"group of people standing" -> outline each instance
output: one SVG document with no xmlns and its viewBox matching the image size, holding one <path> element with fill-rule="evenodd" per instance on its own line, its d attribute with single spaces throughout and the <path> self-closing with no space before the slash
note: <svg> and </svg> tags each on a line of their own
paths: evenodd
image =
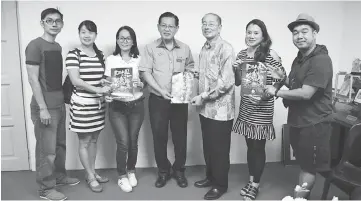
<svg viewBox="0 0 361 201">
<path fill-rule="evenodd" d="M 296 20 L 287 26 L 293 35 L 293 42 L 299 51 L 288 77 L 277 53 L 271 48 L 272 42 L 264 22 L 258 19 L 251 20 L 246 27 L 246 49 L 240 51 L 236 57 L 232 45 L 220 37 L 222 26 L 221 17 L 214 13 L 207 13 L 202 19 L 202 33 L 206 40 L 199 55 L 199 64 L 196 69 L 189 46 L 174 38 L 179 28 L 179 18 L 169 11 L 160 15 L 157 26 L 161 37 L 144 47 L 144 54 L 139 54 L 135 31 L 129 26 L 120 27 L 115 36 L 116 40 L 113 54 L 107 57 L 96 47 L 97 25 L 88 19 L 80 23 L 78 30 L 81 45 L 69 52 L 65 60 L 66 68 L 74 88 L 70 103 L 70 130 L 77 134 L 79 139 L 79 156 L 86 173 L 86 183 L 93 192 L 100 192 L 104 189 L 101 184 L 110 180 L 98 174 L 95 169 L 98 136 L 105 125 L 106 106 L 107 102 L 109 119 L 117 144 L 116 158 L 119 187 L 125 192 L 131 192 L 138 182 L 135 175 L 135 168 L 138 150 L 138 136 L 144 117 L 144 87 L 148 85 L 150 90 L 149 103 L 149 112 L 158 176 L 154 186 L 162 188 L 172 176 L 182 188 L 189 186 L 185 174 L 187 143 L 188 104 L 171 104 L 172 74 L 187 71 L 192 72 L 199 84 L 197 94 L 189 104 L 196 106 L 199 112 L 203 142 L 203 149 L 206 166 L 205 179 L 195 182 L 195 186 L 200 188 L 211 187 L 203 198 L 208 200 L 220 198 L 227 190 L 230 160 L 231 131 L 245 136 L 247 147 L 247 159 L 249 170 L 249 182 L 241 190 L 241 195 L 248 200 L 255 200 L 258 194 L 261 177 L 266 161 L 265 145 L 267 140 L 272 140 L 276 137 L 273 125 L 274 103 L 275 98 L 282 97 L 285 106 L 289 108 L 288 122 L 294 129 L 291 134 L 291 143 L 302 171 L 299 180 L 300 184 L 307 183 L 310 190 L 313 186 L 316 172 L 327 169 L 329 165 L 330 155 L 329 147 L 330 131 L 332 76 L 332 63 L 325 46 L 316 44 L 316 37 L 320 27 L 308 14 L 300 14 Z M 65 169 L 65 117 L 64 95 L 62 89 L 62 75 L 63 63 L 60 45 L 54 40 L 63 27 L 63 16 L 59 10 L 50 7 L 41 13 L 41 25 L 44 30 L 44 34 L 30 42 L 26 49 L 26 62 L 30 84 L 33 91 L 31 108 L 36 138 L 36 161 L 37 181 L 40 186 L 39 194 L 42 199 L 63 200 L 68 197 L 53 188 L 57 185 L 75 185 L 79 183 L 79 179 L 67 177 Z M 242 96 L 238 117 L 235 122 L 235 73 L 243 62 L 255 61 L 264 63 L 267 69 L 267 84 L 264 97 L 260 100 L 255 100 L 250 96 Z M 112 69 L 132 67 L 133 81 L 138 89 L 133 98 L 114 99 L 109 95 Z M 174 148 L 175 160 L 172 165 L 167 156 L 168 128 L 170 124 Z M 284 85 L 290 90 L 281 90 Z"/>
</svg>

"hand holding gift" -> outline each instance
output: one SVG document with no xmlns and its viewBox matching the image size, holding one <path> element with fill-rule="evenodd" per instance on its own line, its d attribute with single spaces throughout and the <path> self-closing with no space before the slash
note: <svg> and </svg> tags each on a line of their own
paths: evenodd
<svg viewBox="0 0 361 201">
<path fill-rule="evenodd" d="M 137 80 L 133 80 L 133 86 L 138 88 L 143 89 L 144 87 L 143 81 L 142 83 L 139 79 L 135 79 Z"/>
<path fill-rule="evenodd" d="M 107 81 L 109 80 L 103 78 L 103 79 L 100 80 L 101 85 L 104 86 L 110 86 L 111 85 L 111 81 Z"/>
<path fill-rule="evenodd" d="M 271 65 L 268 65 L 267 68 L 270 69 L 270 76 L 275 79 L 282 80 L 284 79 L 286 75 L 285 75 L 284 71 L 281 70 L 283 69 L 275 67 Z"/>
</svg>

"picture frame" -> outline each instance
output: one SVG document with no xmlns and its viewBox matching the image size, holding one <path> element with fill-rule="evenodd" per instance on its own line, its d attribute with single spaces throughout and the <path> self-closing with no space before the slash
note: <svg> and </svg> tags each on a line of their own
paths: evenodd
<svg viewBox="0 0 361 201">
<path fill-rule="evenodd" d="M 283 124 L 282 127 L 282 161 L 284 165 L 285 166 L 296 165 L 297 163 L 290 141 L 290 134 L 291 126 L 287 124 Z"/>
<path fill-rule="evenodd" d="M 357 104 L 361 104 L 361 89 L 358 89 L 358 91 L 354 99 L 354 102 L 359 103 Z"/>
</svg>

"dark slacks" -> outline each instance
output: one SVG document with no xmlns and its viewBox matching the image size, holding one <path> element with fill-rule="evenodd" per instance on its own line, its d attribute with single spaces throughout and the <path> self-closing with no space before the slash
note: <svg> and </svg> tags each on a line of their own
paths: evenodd
<svg viewBox="0 0 361 201">
<path fill-rule="evenodd" d="M 185 170 L 185 166 L 187 149 L 187 131 L 188 109 L 188 104 L 171 104 L 169 99 L 168 101 L 162 97 L 155 95 L 151 93 L 149 99 L 149 111 L 151 127 L 153 135 L 154 148 L 156 163 L 160 174 L 165 174 L 170 173 L 171 167 L 175 171 L 183 172 Z M 167 156 L 168 130 L 169 122 L 172 135 L 172 139 L 174 146 L 175 161 L 172 166 Z"/>
<path fill-rule="evenodd" d="M 231 132 L 232 128 L 233 120 L 224 121 L 220 121 L 206 118 L 199 114 L 200 119 L 203 141 L 203 149 L 206 166 L 206 177 L 212 181 L 212 187 L 217 188 L 223 190 L 227 190 L 228 186 L 228 174 L 230 166 L 230 152 Z"/>
</svg>

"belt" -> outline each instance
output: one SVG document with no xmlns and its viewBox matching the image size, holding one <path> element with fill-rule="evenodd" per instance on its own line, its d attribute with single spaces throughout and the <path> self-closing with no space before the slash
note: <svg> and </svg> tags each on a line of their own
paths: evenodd
<svg viewBox="0 0 361 201">
<path fill-rule="evenodd" d="M 116 101 L 113 103 L 118 104 L 122 104 L 126 106 L 133 106 L 139 102 L 143 101 L 145 98 L 144 96 L 141 97 L 135 100 L 131 101 L 125 101 L 127 102 L 123 101 Z"/>
<path fill-rule="evenodd" d="M 92 98 L 86 98 L 76 95 L 78 94 L 73 93 L 71 97 L 71 98 L 75 103 L 85 106 L 83 105 L 90 104 L 98 104 L 98 109 L 101 109 L 101 106 L 104 101 L 104 97 Z"/>
</svg>

